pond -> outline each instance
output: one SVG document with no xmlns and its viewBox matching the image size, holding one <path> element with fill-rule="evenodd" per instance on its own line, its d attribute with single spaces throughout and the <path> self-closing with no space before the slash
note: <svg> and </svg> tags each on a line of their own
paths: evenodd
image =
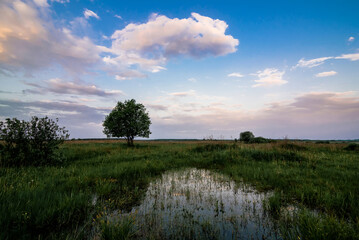
<svg viewBox="0 0 359 240">
<path fill-rule="evenodd" d="M 265 213 L 263 202 L 272 193 L 262 193 L 258 192 L 253 188 L 244 184 L 237 184 L 229 178 L 221 174 L 207 170 L 191 168 L 177 171 L 172 171 L 164 173 L 160 178 L 151 183 L 148 188 L 144 199 L 141 205 L 135 207 L 128 213 L 120 213 L 116 212 L 107 217 L 111 221 L 130 217 L 136 230 L 136 238 L 140 238 L 147 239 L 151 238 L 158 239 L 281 239 L 274 229 L 273 220 Z"/>
</svg>

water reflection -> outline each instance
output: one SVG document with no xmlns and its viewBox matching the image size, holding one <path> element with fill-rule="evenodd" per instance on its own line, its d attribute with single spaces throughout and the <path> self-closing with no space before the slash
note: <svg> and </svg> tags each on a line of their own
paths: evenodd
<svg viewBox="0 0 359 240">
<path fill-rule="evenodd" d="M 245 185 L 239 185 L 222 175 L 208 170 L 198 169 L 188 169 L 184 170 L 164 173 L 161 178 L 151 183 L 148 188 L 145 198 L 140 206 L 135 207 L 130 213 L 117 215 L 113 215 L 111 218 L 122 218 L 129 215 L 135 219 L 134 223 L 137 228 L 137 238 L 176 239 L 280 239 L 273 229 L 273 224 L 271 220 L 264 212 L 262 203 L 264 199 L 268 197 L 268 194 L 256 192 L 253 188 Z"/>
</svg>

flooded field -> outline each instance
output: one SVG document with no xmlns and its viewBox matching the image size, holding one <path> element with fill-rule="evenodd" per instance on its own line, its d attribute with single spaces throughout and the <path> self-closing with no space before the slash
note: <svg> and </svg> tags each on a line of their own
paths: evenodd
<svg viewBox="0 0 359 240">
<path fill-rule="evenodd" d="M 133 232 L 135 237 L 145 239 L 152 238 L 161 239 L 239 239 L 279 239 L 278 234 L 274 230 L 272 221 L 265 213 L 263 207 L 263 201 L 271 194 L 259 193 L 249 186 L 236 184 L 226 177 L 220 174 L 207 170 L 191 168 L 183 170 L 167 172 L 160 178 L 150 184 L 147 191 L 144 199 L 140 206 L 134 207 L 130 213 L 123 213 L 115 212 L 106 218 L 111 222 L 130 222 L 133 226 Z"/>
</svg>

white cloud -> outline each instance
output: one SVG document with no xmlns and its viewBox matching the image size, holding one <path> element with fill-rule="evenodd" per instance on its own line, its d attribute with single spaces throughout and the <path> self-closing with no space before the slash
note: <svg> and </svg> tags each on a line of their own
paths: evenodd
<svg viewBox="0 0 359 240">
<path fill-rule="evenodd" d="M 192 105 L 188 104 L 184 107 L 180 108 L 172 103 L 163 104 L 165 111 L 152 118 L 153 120 L 153 133 L 152 137 L 171 138 L 177 137 L 188 138 L 201 138 L 213 134 L 221 134 L 227 137 L 236 136 L 242 131 L 249 130 L 260 136 L 275 138 L 281 138 L 286 135 L 295 138 L 324 139 L 334 139 L 357 138 L 359 131 L 358 123 L 359 119 L 359 96 L 349 92 L 309 92 L 294 97 L 293 99 L 281 102 L 274 102 L 264 107 L 254 111 L 249 111 L 242 109 L 237 109 L 223 105 L 208 104 L 208 106 L 200 105 Z M 196 130 L 195 134 L 186 134 L 180 135 L 175 132 L 184 130 Z M 219 125 L 227 127 L 221 128 L 217 131 Z M 176 107 L 177 111 L 172 111 Z"/>
<path fill-rule="evenodd" d="M 88 9 L 84 9 L 84 17 L 79 17 L 69 23 L 74 27 L 73 31 L 60 25 L 55 26 L 51 17 L 51 9 L 45 6 L 49 1 L 37 0 L 37 5 L 27 2 L 6 0 L 0 2 L 0 72 L 23 73 L 30 75 L 37 70 L 48 69 L 53 66 L 61 66 L 69 73 L 78 75 L 87 72 L 91 69 L 104 71 L 118 79 L 142 78 L 147 76 L 144 71 L 155 73 L 161 71 L 166 70 L 165 65 L 172 57 L 185 56 L 200 58 L 212 55 L 217 56 L 235 52 L 239 42 L 231 36 L 224 33 L 228 26 L 224 21 L 212 19 L 195 13 L 189 18 L 181 19 L 171 19 L 165 16 L 153 15 L 148 22 L 141 24 L 130 24 L 121 30 L 117 30 L 111 35 L 112 43 L 111 48 L 96 45 L 89 37 L 77 37 L 74 32 L 79 29 L 90 27 L 86 19 L 92 17 L 99 18 L 97 14 Z M 105 57 L 99 56 L 105 53 L 109 55 Z M 62 0 L 55 0 L 59 2 L 67 2 Z M 38 5 L 44 6 L 39 10 Z"/>
<path fill-rule="evenodd" d="M 279 86 L 287 83 L 287 81 L 282 79 L 284 74 L 285 74 L 285 71 L 282 71 L 282 72 L 277 69 L 273 68 L 267 68 L 262 71 L 258 71 L 255 75 L 259 77 L 259 79 L 254 81 L 258 83 L 252 86 L 253 87 L 260 87 L 265 86 L 263 87 L 270 86 Z"/>
<path fill-rule="evenodd" d="M 359 60 L 359 53 L 355 53 L 351 54 L 342 54 L 342 55 L 335 58 L 336 59 L 345 59 L 353 61 L 355 61 Z"/>
<path fill-rule="evenodd" d="M 158 66 L 153 66 L 151 71 L 152 73 L 156 73 L 162 70 L 168 70 L 164 67 Z"/>
<path fill-rule="evenodd" d="M 190 82 L 194 82 L 193 83 L 197 82 L 197 79 L 192 77 L 193 78 L 188 78 L 189 83 Z"/>
<path fill-rule="evenodd" d="M 139 24 L 128 24 L 124 29 L 115 31 L 112 37 L 112 53 L 116 56 L 105 60 L 108 62 L 111 61 L 113 67 L 126 65 L 127 68 L 136 66 L 141 70 L 152 72 L 157 72 L 165 69 L 163 66 L 170 58 L 178 56 L 188 56 L 198 58 L 206 57 L 211 55 L 216 56 L 224 55 L 235 52 L 239 41 L 231 36 L 224 34 L 228 26 L 224 21 L 212 19 L 208 17 L 202 16 L 193 12 L 191 18 L 179 19 L 177 18 L 171 19 L 165 16 L 153 14 L 147 23 Z"/>
<path fill-rule="evenodd" d="M 36 5 L 40 7 L 49 7 L 48 1 L 46 0 L 33 0 Z M 70 1 L 68 0 L 49 0 L 52 2 L 56 2 L 64 4 L 64 3 L 68 3 Z"/>
<path fill-rule="evenodd" d="M 352 42 L 356 39 L 352 36 L 348 38 L 348 42 Z"/>
<path fill-rule="evenodd" d="M 309 60 L 304 60 L 303 58 L 299 60 L 296 66 L 292 67 L 292 69 L 294 69 L 298 67 L 302 67 L 311 68 L 318 66 L 324 63 L 326 60 L 333 59 L 333 57 L 320 57 L 322 58 L 318 58 Z"/>
<path fill-rule="evenodd" d="M 100 17 L 94 12 L 88 9 L 85 9 L 83 13 L 85 18 L 88 19 L 91 17 L 93 17 L 97 19 L 100 19 Z"/>
<path fill-rule="evenodd" d="M 52 20 L 44 17 L 33 5 L 20 1 L 5 1 L 0 3 L 0 69 L 13 72 L 18 72 L 22 70 L 26 72 L 31 72 L 37 69 L 42 69 L 53 64 L 59 64 L 67 70 L 71 72 L 83 72 L 89 66 L 101 60 L 99 55 L 105 48 L 95 45 L 89 38 L 85 37 L 81 38 L 74 35 L 69 29 L 56 27 L 52 24 Z M 43 9 L 47 16 L 50 10 Z"/>
<path fill-rule="evenodd" d="M 133 78 L 144 78 L 148 76 L 138 71 L 134 70 L 125 70 L 121 72 L 120 72 L 115 75 L 115 79 L 118 80 L 122 81 L 123 80 L 129 80 Z"/>
<path fill-rule="evenodd" d="M 318 73 L 314 76 L 318 77 L 326 77 L 335 75 L 338 73 L 335 71 L 327 71 L 329 72 L 324 72 Z"/>
<path fill-rule="evenodd" d="M 122 20 L 122 17 L 119 15 L 115 15 L 115 17 Z"/>
<path fill-rule="evenodd" d="M 34 0 L 34 3 L 39 6 L 42 7 L 48 7 L 49 5 L 47 2 L 47 0 Z"/>
<path fill-rule="evenodd" d="M 177 92 L 169 93 L 168 95 L 176 97 L 183 97 L 192 96 L 196 94 L 197 93 L 193 90 L 188 90 L 190 91 L 181 92 Z"/>
<path fill-rule="evenodd" d="M 240 73 L 236 72 L 226 75 L 229 77 L 239 77 L 240 78 L 245 76 Z"/>
</svg>

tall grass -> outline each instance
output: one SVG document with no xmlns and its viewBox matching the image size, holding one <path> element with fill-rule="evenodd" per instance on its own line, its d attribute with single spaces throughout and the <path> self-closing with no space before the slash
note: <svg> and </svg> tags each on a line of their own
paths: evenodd
<svg viewBox="0 0 359 240">
<path fill-rule="evenodd" d="M 283 235 L 292 238 L 302 237 L 312 239 L 328 236 L 328 228 L 338 229 L 340 238 L 358 238 L 359 228 L 359 156 L 356 150 L 345 149 L 345 144 L 326 144 L 281 142 L 261 144 L 233 144 L 233 142 L 164 142 L 142 142 L 132 148 L 123 143 L 111 141 L 94 142 L 68 141 L 62 147 L 63 153 L 68 160 L 66 165 L 55 167 L 0 168 L 0 239 L 43 239 L 47 238 L 62 239 L 88 239 L 93 220 L 105 208 L 128 210 L 140 202 L 150 181 L 157 177 L 166 170 L 185 167 L 207 168 L 224 173 L 236 181 L 244 181 L 252 184 L 260 191 L 272 190 L 276 193 L 268 206 L 275 213 L 283 206 L 294 204 L 321 213 L 315 215 L 299 214 L 293 222 L 296 230 L 285 228 L 288 220 L 281 220 Z M 104 232 L 117 234 L 111 227 Z M 98 200 L 93 203 L 94 195 Z"/>
</svg>

